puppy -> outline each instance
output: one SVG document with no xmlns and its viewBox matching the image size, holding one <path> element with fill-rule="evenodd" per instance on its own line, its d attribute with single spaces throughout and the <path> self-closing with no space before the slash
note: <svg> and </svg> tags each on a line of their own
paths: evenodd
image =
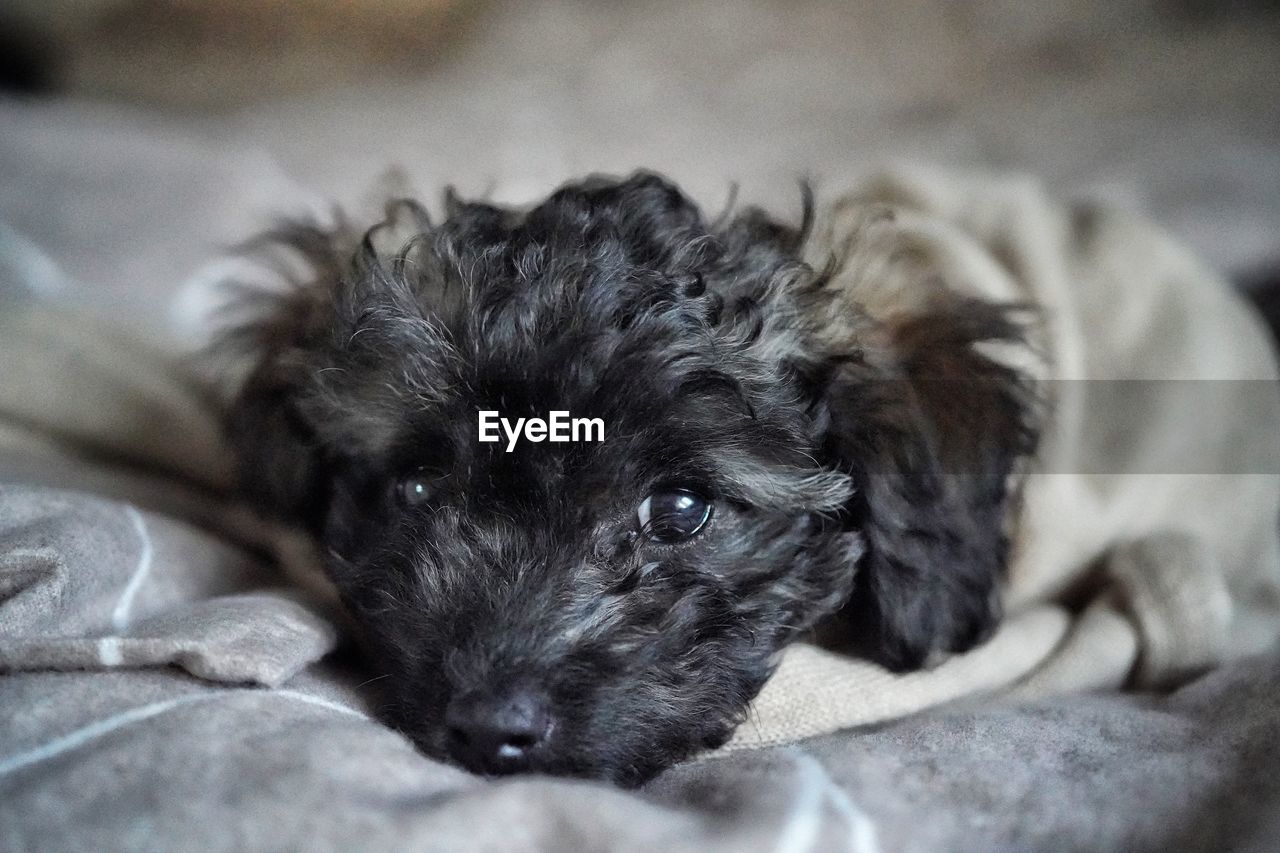
<svg viewBox="0 0 1280 853">
<path fill-rule="evenodd" d="M 227 420 L 246 490 L 264 509 L 310 528 L 373 662 L 387 674 L 385 718 L 428 752 L 487 775 L 531 771 L 637 784 L 691 753 L 720 745 L 733 733 L 785 645 L 812 632 L 895 669 L 910 669 L 983 641 L 999 617 L 995 593 L 1006 558 L 1006 525 L 1020 461 L 1036 447 L 1035 383 L 993 353 L 1024 341 L 1016 307 L 942 291 L 905 313 L 874 318 L 831 282 L 842 258 L 816 266 L 802 260 L 813 216 L 807 191 L 803 221 L 793 227 L 752 208 L 710 222 L 680 190 L 656 174 L 639 173 L 625 179 L 593 178 L 566 186 L 526 211 L 449 198 L 439 224 L 407 201 L 370 232 L 292 224 L 266 238 L 305 261 L 306 273 L 227 338 L 252 363 Z M 480 441 L 478 413 L 495 412 L 510 422 L 558 411 L 603 422 L 603 441 Z M 381 246 L 407 219 L 410 236 Z"/>
</svg>

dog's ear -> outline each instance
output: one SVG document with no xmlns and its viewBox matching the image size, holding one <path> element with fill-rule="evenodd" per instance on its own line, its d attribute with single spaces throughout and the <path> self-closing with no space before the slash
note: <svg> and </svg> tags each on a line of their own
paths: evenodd
<svg viewBox="0 0 1280 853">
<path fill-rule="evenodd" d="M 351 237 L 339 229 L 329 230 L 311 224 L 289 223 L 260 236 L 245 249 L 276 275 L 285 286 L 269 288 L 231 282 L 237 298 L 228 306 L 225 327 L 209 354 L 219 364 L 231 389 L 225 415 L 225 428 L 237 458 L 240 490 L 249 501 L 266 514 L 311 528 L 319 525 L 326 507 L 328 487 L 323 446 L 312 419 L 304 412 L 303 403 L 312 390 L 315 353 L 326 346 L 331 337 L 335 299 L 349 267 Z"/>
<path fill-rule="evenodd" d="M 271 383 L 259 379 L 244 387 L 228 413 L 227 428 L 238 457 L 239 486 L 244 495 L 259 508 L 270 515 L 314 529 L 319 526 L 328 503 L 328 478 L 323 475 L 325 463 L 323 449 L 314 430 L 298 411 L 294 403 L 295 389 L 289 382 Z"/>
<path fill-rule="evenodd" d="M 840 615 L 855 649 L 894 669 L 917 668 L 943 653 L 964 651 L 986 638 L 999 619 L 998 585 L 1007 555 L 1006 519 L 1017 462 L 1035 449 L 1038 419 L 1032 384 L 1022 373 L 991 356 L 989 345 L 1021 345 L 1024 335 L 1013 308 L 953 295 L 933 301 L 924 311 L 880 323 L 878 352 L 832 367 L 824 401 L 829 420 L 825 442 L 829 458 L 856 477 L 857 490 L 849 508 L 849 524 L 863 533 L 868 551 L 860 564 L 853 596 Z"/>
</svg>

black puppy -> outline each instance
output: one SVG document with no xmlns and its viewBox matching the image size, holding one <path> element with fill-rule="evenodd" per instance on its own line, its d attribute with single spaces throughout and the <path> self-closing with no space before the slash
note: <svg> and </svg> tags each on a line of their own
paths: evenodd
<svg viewBox="0 0 1280 853">
<path fill-rule="evenodd" d="M 530 771 L 597 777 L 635 785 L 688 754 L 724 743 L 769 675 L 782 646 L 815 629 L 892 668 L 917 668 L 933 655 L 967 649 L 985 637 L 998 617 L 994 592 L 1006 557 L 1004 526 L 1015 462 L 1035 445 L 1032 388 L 1022 375 L 987 356 L 978 344 L 1020 340 L 1009 308 L 954 295 L 892 320 L 872 320 L 830 283 L 831 275 L 800 260 L 813 214 L 807 192 L 802 226 L 788 227 L 753 209 L 711 224 L 675 186 L 642 172 L 624 180 L 595 178 L 567 186 L 526 212 L 448 198 L 446 221 L 433 225 L 419 206 L 399 203 L 415 233 L 389 253 L 377 248 L 379 233 L 293 225 L 269 237 L 306 260 L 309 273 L 231 337 L 253 362 L 229 415 L 246 487 L 267 509 L 311 527 L 325 550 L 328 568 L 388 685 L 385 717 L 426 750 L 485 774 Z M 559 411 L 604 422 L 603 441 L 479 441 L 478 416 L 486 410 L 512 421 Z"/>
</svg>

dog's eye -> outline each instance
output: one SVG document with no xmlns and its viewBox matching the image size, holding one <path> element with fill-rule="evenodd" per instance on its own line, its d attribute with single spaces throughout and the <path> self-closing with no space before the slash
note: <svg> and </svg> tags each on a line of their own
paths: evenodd
<svg viewBox="0 0 1280 853">
<path fill-rule="evenodd" d="M 697 298 L 703 296 L 706 291 L 706 285 L 703 276 L 699 273 L 695 273 L 692 278 L 685 286 L 685 296 L 689 298 Z"/>
<path fill-rule="evenodd" d="M 432 496 L 432 480 L 423 470 L 419 469 L 400 477 L 396 485 L 396 497 L 401 504 L 407 507 L 414 507 L 424 504 Z"/>
<path fill-rule="evenodd" d="M 711 517 L 712 505 L 708 499 L 690 489 L 672 488 L 654 492 L 641 503 L 637 510 L 637 518 L 641 531 L 650 539 L 656 542 L 667 544 L 681 541 L 692 537 L 702 530 Z"/>
</svg>

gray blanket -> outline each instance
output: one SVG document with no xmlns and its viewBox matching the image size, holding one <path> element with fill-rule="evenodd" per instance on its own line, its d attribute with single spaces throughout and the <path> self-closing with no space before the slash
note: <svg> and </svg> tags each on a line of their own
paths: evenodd
<svg viewBox="0 0 1280 853">
<path fill-rule="evenodd" d="M 193 527 L 117 503 L 61 491 L 9 486 L 0 491 L 0 651 L 93 638 L 94 655 L 76 671 L 13 672 L 0 678 L 0 849 L 17 851 L 144 850 L 718 850 L 1169 849 L 1273 849 L 1280 830 L 1280 781 L 1274 773 L 1280 747 L 1280 654 L 1238 662 L 1168 695 L 1094 695 L 1020 704 L 1008 701 L 953 705 L 901 721 L 677 766 L 637 793 L 584 782 L 537 779 L 486 782 L 421 756 L 405 738 L 372 720 L 377 677 L 345 663 L 342 653 L 318 661 L 335 637 L 264 564 Z"/>
</svg>

